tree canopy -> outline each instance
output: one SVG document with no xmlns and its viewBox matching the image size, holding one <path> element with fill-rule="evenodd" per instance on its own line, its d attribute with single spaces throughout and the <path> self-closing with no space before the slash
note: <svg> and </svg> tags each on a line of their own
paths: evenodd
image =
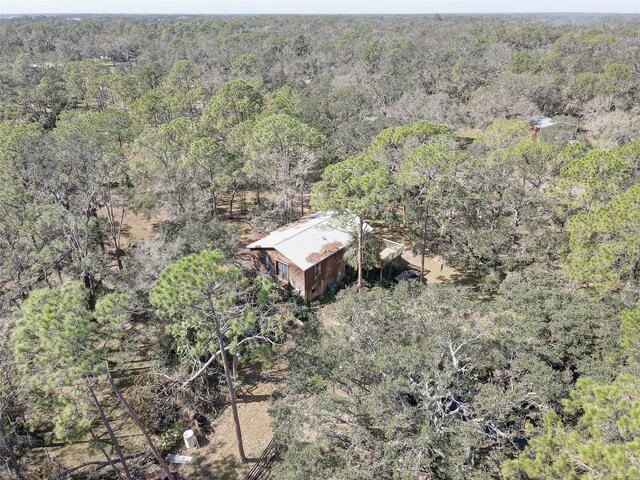
<svg viewBox="0 0 640 480">
<path fill-rule="evenodd" d="M 270 441 L 271 428 L 242 430 L 238 410 L 265 413 L 265 404 L 273 404 L 274 474 L 279 478 L 636 478 L 637 474 L 637 410 L 640 232 L 639 20 L 631 15 L 541 15 L 517 16 L 153 16 L 17 17 L 0 21 L 0 478 L 146 478 L 152 457 L 171 475 L 163 459 L 179 445 L 187 428 L 211 440 L 209 426 L 233 415 L 240 460 L 255 456 Z M 259 265 L 288 262 L 279 251 L 270 262 L 243 247 L 316 210 L 335 211 L 337 228 L 352 230 L 354 239 L 316 268 L 295 275 L 313 276 L 317 297 L 307 305 L 286 278 L 266 276 Z M 179 466 L 181 477 L 226 475 L 232 468 L 221 447 L 204 459 L 205 448 L 193 454 L 198 474 Z M 380 253 L 392 243 L 402 244 L 403 256 L 382 267 Z M 153 455 L 141 449 L 121 406 L 143 433 Z M 423 282 L 394 282 L 401 272 L 421 268 Z M 265 374 L 265 390 L 280 382 L 275 397 L 250 393 Z M 363 269 L 377 270 L 364 282 Z"/>
</svg>

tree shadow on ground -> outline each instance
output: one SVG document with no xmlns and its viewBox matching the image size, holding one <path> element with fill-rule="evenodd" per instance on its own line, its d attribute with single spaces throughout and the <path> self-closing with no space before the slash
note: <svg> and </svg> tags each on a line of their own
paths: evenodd
<svg viewBox="0 0 640 480">
<path fill-rule="evenodd" d="M 238 403 L 242 403 L 263 402 L 267 402 L 271 400 L 271 395 L 265 395 L 267 394 L 259 395 L 254 395 L 250 394 L 248 395 L 244 395 L 238 396 Z"/>
<path fill-rule="evenodd" d="M 231 455 L 226 455 L 220 459 L 212 460 L 204 456 L 195 456 L 193 459 L 192 470 L 194 472 L 189 475 L 189 480 L 238 480 L 241 476 L 241 465 L 237 459 Z"/>
<path fill-rule="evenodd" d="M 472 291 L 479 293 L 479 284 L 481 279 L 472 272 L 456 270 L 451 271 L 449 266 L 443 271 L 446 263 L 442 262 L 435 265 L 435 270 L 430 278 L 432 280 L 427 279 L 427 284 L 434 284 L 433 279 L 435 277 L 437 283 L 465 287 Z M 420 267 L 419 263 L 420 257 L 415 257 L 414 263 L 402 257 L 393 261 L 391 272 L 385 274 L 386 278 L 390 279 L 394 278 L 397 274 L 410 269 L 419 271 Z M 429 263 L 433 261 L 433 258 L 427 258 L 426 267 L 429 267 Z M 425 277 L 433 272 L 427 268 L 425 271 Z"/>
</svg>

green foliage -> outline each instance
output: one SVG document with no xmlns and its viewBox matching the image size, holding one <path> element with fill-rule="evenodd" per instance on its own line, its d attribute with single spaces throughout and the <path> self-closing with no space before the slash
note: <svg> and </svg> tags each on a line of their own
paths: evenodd
<svg viewBox="0 0 640 480">
<path fill-rule="evenodd" d="M 367 69 L 371 73 L 376 72 L 379 68 L 380 63 L 382 58 L 382 48 L 379 44 L 375 43 L 368 43 L 362 47 L 360 52 L 359 59 L 363 62 Z"/>
<path fill-rule="evenodd" d="M 545 388 L 549 392 L 547 396 L 557 401 L 566 396 L 575 379 L 581 375 L 597 375 L 607 379 L 612 378 L 618 365 L 617 356 L 619 334 L 617 322 L 612 321 L 612 312 L 616 311 L 615 306 L 608 302 L 591 298 L 587 293 L 569 285 L 564 278 L 539 271 L 534 267 L 519 273 L 511 273 L 501 284 L 493 323 L 508 332 L 506 338 L 519 353 L 519 361 L 530 372 L 545 371 L 549 379 Z"/>
<path fill-rule="evenodd" d="M 215 340 L 215 330 L 214 319 L 219 323 L 231 345 L 232 353 L 235 353 L 235 345 L 254 328 L 265 336 L 272 335 L 277 339 L 282 333 L 282 326 L 278 324 L 280 317 L 269 320 L 258 312 L 261 306 L 273 300 L 273 287 L 271 282 L 263 278 L 253 284 L 246 279 L 239 268 L 229 263 L 219 250 L 205 250 L 199 253 L 185 256 L 163 269 L 148 298 L 160 317 L 167 320 L 167 330 L 175 340 L 177 353 L 182 358 L 198 362 L 206 359 L 218 350 Z"/>
<path fill-rule="evenodd" d="M 528 140 L 530 136 L 527 123 L 523 121 L 517 120 L 496 119 L 489 127 L 482 131 L 474 145 L 486 149 L 497 149 L 515 145 L 521 142 Z"/>
<path fill-rule="evenodd" d="M 291 352 L 289 362 L 295 366 L 273 409 L 275 437 L 283 452 L 283 463 L 277 467 L 277 475 L 292 479 L 307 476 L 322 478 L 416 478 L 422 476 L 444 479 L 465 478 L 490 478 L 498 475 L 499 463 L 513 448 L 510 441 L 523 435 L 521 428 L 525 417 L 539 417 L 549 404 L 544 387 L 550 379 L 545 374 L 514 360 L 522 353 L 510 347 L 511 336 L 500 330 L 494 331 L 484 319 L 482 303 L 473 303 L 460 291 L 440 286 L 423 288 L 407 282 L 390 291 L 378 289 L 357 293 L 351 289 L 341 294 L 329 313 L 337 325 L 326 331 L 309 325 L 302 334 L 300 347 Z"/>
<path fill-rule="evenodd" d="M 1 140 L 0 145 L 0 158 L 4 164 L 3 172 L 6 172 L 8 167 L 19 158 L 18 156 L 27 146 L 28 142 L 33 141 L 43 136 L 43 130 L 38 124 L 18 124 L 11 121 L 4 121 L 0 123 Z"/>
<path fill-rule="evenodd" d="M 251 136 L 247 145 L 247 152 L 255 158 L 263 156 L 272 157 L 276 155 L 287 155 L 292 157 L 290 161 L 295 162 L 305 155 L 321 146 L 322 138 L 315 130 L 294 117 L 281 113 L 261 117 L 255 123 L 251 132 Z"/>
<path fill-rule="evenodd" d="M 202 119 L 203 124 L 206 129 L 215 129 L 223 131 L 227 131 L 237 125 L 255 116 L 260 113 L 263 107 L 263 99 L 259 92 L 252 86 L 248 83 L 242 80 L 233 80 L 224 84 L 218 89 L 205 108 L 203 112 Z"/>
<path fill-rule="evenodd" d="M 374 218 L 383 208 L 390 192 L 390 178 L 387 168 L 371 156 L 363 154 L 329 166 L 323 172 L 321 181 L 313 185 L 312 194 L 312 204 L 316 209 L 346 211 L 359 216 L 364 220 Z"/>
<path fill-rule="evenodd" d="M 624 374 L 619 376 L 610 384 L 600 384 L 589 379 L 579 379 L 570 397 L 564 402 L 567 415 L 579 415 L 575 427 L 568 425 L 556 414 L 551 412 L 546 415 L 540 434 L 531 440 L 523 453 L 515 460 L 505 462 L 502 472 L 506 479 L 544 479 L 548 478 L 585 479 L 609 478 L 613 479 L 634 478 L 638 475 L 637 459 L 640 455 L 640 391 L 638 387 L 639 377 Z"/>
<path fill-rule="evenodd" d="M 104 65 L 93 60 L 85 59 L 85 60 L 70 62 L 65 65 L 64 72 L 64 81 L 66 89 L 72 99 L 77 102 L 84 100 L 87 92 L 88 84 L 93 81 L 106 70 Z"/>
<path fill-rule="evenodd" d="M 301 97 L 299 92 L 295 89 L 289 86 L 284 86 L 265 95 L 265 107 L 262 115 L 285 114 L 291 117 L 300 117 L 301 113 Z"/>
<path fill-rule="evenodd" d="M 253 129 L 255 125 L 255 119 L 250 119 L 237 125 L 230 131 L 226 137 L 226 144 L 229 150 L 234 154 L 238 156 L 243 156 L 247 157 L 246 153 L 248 152 L 247 145 L 250 140 Z"/>
<path fill-rule="evenodd" d="M 243 78 L 255 76 L 257 74 L 258 66 L 258 59 L 254 54 L 250 53 L 243 53 L 236 58 L 233 63 L 231 67 L 231 73 L 233 77 L 238 78 Z"/>
<path fill-rule="evenodd" d="M 142 67 L 136 76 L 139 81 L 143 86 L 143 90 L 149 90 L 153 89 L 157 87 L 161 84 L 162 80 L 165 75 L 160 65 L 156 63 L 151 63 Z"/>
<path fill-rule="evenodd" d="M 521 74 L 525 73 L 534 74 L 538 73 L 541 67 L 539 61 L 527 51 L 523 50 L 516 52 L 509 66 L 509 70 L 514 73 Z"/>
<path fill-rule="evenodd" d="M 373 141 L 370 148 L 370 152 L 374 154 L 378 153 L 385 149 L 392 148 L 397 148 L 410 139 L 414 140 L 418 144 L 422 144 L 435 137 L 450 134 L 451 130 L 447 126 L 430 122 L 426 120 L 421 120 L 411 124 L 400 126 L 389 127 L 383 130 Z"/>
<path fill-rule="evenodd" d="M 58 136 L 77 134 L 84 134 L 90 136 L 99 142 L 100 146 L 111 153 L 122 154 L 126 143 L 132 140 L 131 121 L 128 113 L 124 110 L 116 108 L 110 107 L 97 112 L 78 113 L 74 114 L 67 112 L 67 115 L 63 115 L 58 122 L 55 134 Z"/>
<path fill-rule="evenodd" d="M 193 199 L 192 195 L 197 193 L 189 183 L 194 179 L 189 175 L 186 167 L 190 165 L 186 160 L 191 144 L 197 137 L 196 127 L 190 119 L 181 117 L 156 127 L 146 127 L 136 139 L 133 147 L 136 157 L 133 163 L 132 176 L 137 186 L 135 199 L 140 209 L 155 205 L 159 207 L 166 206 L 179 213 L 185 213 L 187 206 Z"/>
<path fill-rule="evenodd" d="M 203 202 L 213 204 L 212 213 L 217 215 L 218 199 L 221 195 L 231 192 L 235 193 L 241 182 L 242 164 L 238 157 L 229 152 L 224 144 L 209 137 L 206 137 L 193 141 L 185 158 L 184 165 L 192 178 L 199 179 L 199 185 L 203 192 Z"/>
<path fill-rule="evenodd" d="M 34 428 L 52 428 L 66 441 L 79 436 L 90 420 L 82 384 L 105 335 L 128 322 L 130 298 L 103 290 L 116 286 L 135 294 L 138 321 L 149 321 L 148 291 L 163 269 L 182 257 L 215 247 L 230 256 L 208 268 L 187 261 L 199 275 L 230 267 L 239 237 L 219 208 L 232 216 L 236 201 L 254 230 L 306 213 L 310 182 L 313 207 L 357 214 L 363 220 L 403 218 L 397 230 L 412 247 L 445 257 L 450 265 L 476 277 L 481 291 L 499 294 L 468 305 L 456 293 L 428 294 L 402 287 L 377 299 L 346 296 L 355 312 L 337 300 L 335 322 L 356 321 L 333 334 L 300 337 L 299 369 L 289 369 L 303 396 L 290 398 L 280 425 L 300 430 L 279 472 L 281 478 L 497 478 L 501 461 L 520 452 L 510 441 L 525 437 L 524 421 L 540 428 L 542 411 L 553 408 L 561 420 L 548 420 L 549 436 L 559 433 L 541 476 L 596 477 L 580 461 L 605 477 L 634 477 L 624 470 L 634 449 L 587 426 L 601 423 L 606 434 L 625 427 L 614 425 L 598 395 L 609 395 L 611 415 L 633 424 L 620 397 L 632 398 L 628 378 L 611 390 L 618 371 L 637 376 L 638 298 L 638 143 L 637 19 L 629 17 L 513 18 L 333 17 L 123 19 L 93 18 L 71 21 L 43 17 L 0 22 L 0 308 L 7 319 L 16 311 L 66 322 L 66 315 L 79 319 L 65 344 L 55 329 L 36 335 L 18 312 L 15 340 L 26 349 L 21 353 L 0 343 L 3 380 L 0 397 L 11 432 L 23 446 L 22 413 Z M 212 318 L 196 314 L 207 296 L 182 263 L 171 304 L 181 305 L 152 325 L 127 331 L 126 344 L 136 351 L 148 342 L 174 378 L 185 376 L 212 355 Z M 220 273 L 224 318 L 228 346 L 240 359 L 268 356 L 281 336 L 288 306 L 280 303 L 277 287 L 263 276 L 250 283 L 235 271 L 236 284 Z M 165 375 L 133 377 L 135 406 L 158 432 L 176 421 L 184 393 L 170 397 Z M 452 372 L 448 342 L 475 331 L 482 335 L 460 350 L 474 359 L 472 370 Z M 205 388 L 218 372 L 214 367 L 188 391 L 199 405 L 211 405 L 218 392 Z M 538 114 L 553 116 L 559 123 L 532 139 L 527 120 Z M 576 387 L 576 405 L 561 410 L 559 401 L 586 375 L 594 385 Z M 364 237 L 365 266 L 377 263 L 376 242 Z M 457 395 L 463 399 L 465 418 L 440 406 Z M 556 275 L 567 254 L 565 271 L 582 287 L 592 285 L 600 296 Z M 398 392 L 411 392 L 419 407 L 398 399 Z M 67 280 L 81 280 L 90 290 L 73 290 Z M 620 333 L 610 321 L 623 309 Z M 10 319 L 1 333 L 14 340 Z M 182 287 L 201 296 L 181 298 Z M 32 468 L 33 456 L 20 461 Z M 566 444 L 573 450 L 560 459 Z"/>
<path fill-rule="evenodd" d="M 237 267 L 227 264 L 221 252 L 212 250 L 186 256 L 164 269 L 150 295 L 150 301 L 158 310 L 158 314 L 169 317 L 175 317 L 188 322 L 202 322 L 206 320 L 202 311 L 210 311 L 209 316 L 219 311 L 222 315 L 235 303 L 238 292 L 237 287 L 247 286 L 241 272 Z"/>
<path fill-rule="evenodd" d="M 589 71 L 579 73 L 570 79 L 568 86 L 569 95 L 580 105 L 597 97 L 619 93 L 621 98 L 626 96 L 633 87 L 631 79 L 631 72 L 627 66 L 619 64 L 609 64 L 602 73 Z"/>
<path fill-rule="evenodd" d="M 396 183 L 402 190 L 402 200 L 406 206 L 405 215 L 405 222 L 409 227 L 413 247 L 419 251 L 428 244 L 433 245 L 438 243 L 443 233 L 442 228 L 446 222 L 448 203 L 446 196 L 452 193 L 456 170 L 461 162 L 461 152 L 451 149 L 447 145 L 426 143 L 411 150 L 401 161 L 399 171 L 395 178 Z"/>
<path fill-rule="evenodd" d="M 32 292 L 22 305 L 17 317 L 11 341 L 20 382 L 28 388 L 35 401 L 30 419 L 34 428 L 51 421 L 55 438 L 72 441 L 86 432 L 91 423 L 90 408 L 86 399 L 86 386 L 88 379 L 99 372 L 103 365 L 97 327 L 88 308 L 88 290 L 79 282 L 67 282 L 56 288 L 36 290 Z M 104 304 L 103 315 L 107 312 Z"/>
<path fill-rule="evenodd" d="M 191 145 L 187 156 L 187 160 L 202 165 L 209 162 L 213 164 L 228 162 L 230 156 L 223 143 L 217 141 L 208 137 L 195 140 Z"/>
<path fill-rule="evenodd" d="M 93 316 L 99 327 L 103 329 L 106 327 L 108 331 L 121 330 L 127 324 L 130 319 L 130 313 L 129 309 L 130 299 L 127 294 L 115 293 L 108 293 L 100 298 L 96 303 L 95 308 L 93 312 Z"/>
<path fill-rule="evenodd" d="M 409 188 L 419 188 L 428 199 L 433 199 L 453 181 L 453 175 L 456 165 L 456 153 L 444 145 L 422 144 L 409 152 L 404 158 L 401 164 L 397 179 L 398 183 Z"/>
<path fill-rule="evenodd" d="M 387 168 L 374 158 L 366 153 L 356 157 L 351 157 L 341 162 L 326 167 L 319 182 L 313 185 L 311 203 L 314 208 L 322 210 L 332 210 L 348 218 L 353 215 L 357 216 L 357 232 L 358 246 L 356 255 L 358 270 L 358 288 L 362 287 L 362 272 L 365 267 L 365 252 L 367 252 L 364 222 L 374 218 L 391 205 L 391 179 Z"/>
<path fill-rule="evenodd" d="M 592 150 L 570 157 L 561 171 L 556 184 L 570 200 L 570 206 L 582 212 L 588 212 L 596 207 L 608 202 L 615 195 L 623 192 L 638 181 L 638 158 L 640 158 L 640 141 L 636 141 L 608 151 L 600 150 Z"/>
<path fill-rule="evenodd" d="M 640 299 L 635 309 L 626 309 L 621 314 L 622 321 L 621 324 L 622 336 L 620 344 L 623 354 L 626 355 L 628 364 L 635 366 L 640 367 Z"/>
<path fill-rule="evenodd" d="M 48 204 L 34 204 L 32 193 L 24 188 L 16 171 L 6 167 L 0 175 L 0 205 L 5 213 L 0 220 L 3 239 L 12 247 L 0 249 L 0 284 L 3 288 L 3 308 L 16 301 L 26 294 L 31 287 L 38 284 L 43 270 L 50 271 L 59 261 L 67 246 L 60 221 L 67 216 L 61 206 Z"/>
<path fill-rule="evenodd" d="M 605 292 L 620 287 L 625 283 L 634 284 L 638 281 L 638 275 L 640 271 L 640 245 L 638 241 L 640 234 L 640 185 L 635 185 L 623 193 L 613 196 L 609 202 L 594 209 L 589 213 L 576 215 L 569 220 L 570 239 L 569 243 L 570 251 L 566 261 L 568 273 L 579 282 L 587 283 L 599 292 Z"/>
<path fill-rule="evenodd" d="M 625 359 L 613 380 L 601 381 L 588 377 L 579 378 L 567 399 L 563 400 L 564 414 L 561 418 L 556 412 L 549 412 L 545 417 L 543 423 L 536 428 L 529 424 L 529 434 L 533 436 L 525 450 L 516 459 L 505 462 L 502 468 L 503 477 L 510 479 L 541 479 L 550 477 L 567 479 L 634 478 L 638 472 L 637 459 L 640 452 L 638 437 L 640 433 L 640 395 L 638 371 L 637 339 L 640 305 L 635 309 L 628 309 L 622 312 L 620 351 L 615 353 Z"/>
<path fill-rule="evenodd" d="M 292 48 L 295 53 L 298 57 L 302 57 L 309 53 L 310 47 L 308 39 L 302 34 L 298 34 L 293 40 L 292 44 Z"/>
<path fill-rule="evenodd" d="M 380 253 L 384 248 L 384 243 L 382 239 L 374 234 L 372 231 L 365 231 L 363 237 L 364 242 L 363 259 L 363 269 L 368 271 L 380 267 Z M 351 239 L 344 252 L 344 260 L 349 266 L 355 269 L 358 267 L 358 236 L 357 231 L 352 233 Z"/>
<path fill-rule="evenodd" d="M 171 68 L 167 77 L 167 81 L 170 85 L 179 90 L 188 90 L 193 88 L 197 85 L 200 75 L 198 66 L 189 60 L 178 60 Z"/>
<path fill-rule="evenodd" d="M 562 224 L 552 206 L 551 196 L 546 193 L 547 185 L 557 176 L 559 167 L 553 146 L 540 142 L 524 141 L 513 144 L 513 139 L 503 135 L 517 125 L 510 124 L 498 134 L 494 125 L 483 139 L 484 145 L 506 143 L 499 149 L 492 149 L 484 155 L 478 154 L 469 157 L 457 170 L 455 190 L 443 199 L 447 200 L 443 208 L 447 214 L 441 228 L 441 234 L 444 238 L 442 245 L 451 264 L 480 273 L 485 287 L 493 291 L 507 272 L 521 269 L 537 261 L 542 262 L 553 260 L 557 253 L 558 243 L 563 241 Z"/>
<path fill-rule="evenodd" d="M 212 246 L 229 256 L 238 250 L 239 234 L 236 228 L 214 218 L 204 222 L 200 216 L 193 214 L 185 214 L 172 219 L 161 222 L 157 225 L 157 230 L 161 235 L 163 246 L 171 255 L 171 261 L 183 256 L 205 250 Z M 155 265 L 154 258 L 146 258 L 145 261 Z M 153 257 L 158 254 L 154 252 L 147 252 Z M 167 265 L 163 264 L 160 270 Z"/>
<path fill-rule="evenodd" d="M 135 124 L 140 128 L 148 125 L 155 126 L 165 123 L 175 118 L 171 103 L 172 92 L 170 88 L 165 86 L 159 86 L 155 88 L 147 91 L 133 102 L 130 108 L 130 115 Z"/>
<path fill-rule="evenodd" d="M 296 118 L 283 113 L 260 116 L 253 125 L 245 145 L 244 152 L 250 159 L 245 168 L 251 178 L 261 185 L 267 184 L 272 186 L 278 197 L 278 205 L 285 220 L 293 219 L 293 196 L 297 193 L 303 194 L 307 183 L 307 179 L 314 170 L 324 139 L 317 131 Z M 265 179 L 265 172 L 269 173 Z"/>
<path fill-rule="evenodd" d="M 190 426 L 180 419 L 172 425 L 160 435 L 157 441 L 157 447 L 163 456 L 177 448 L 181 448 L 183 443 L 183 432 Z"/>
<path fill-rule="evenodd" d="M 311 203 L 314 208 L 322 210 L 332 210 L 341 215 L 345 215 L 348 220 L 352 215 L 356 215 L 358 246 L 357 252 L 358 278 L 358 288 L 362 287 L 362 274 L 364 266 L 364 256 L 367 251 L 364 222 L 374 218 L 390 207 L 392 195 L 391 186 L 391 179 L 387 168 L 378 161 L 366 153 L 356 157 L 351 157 L 341 162 L 326 167 L 319 182 L 313 185 Z"/>
</svg>

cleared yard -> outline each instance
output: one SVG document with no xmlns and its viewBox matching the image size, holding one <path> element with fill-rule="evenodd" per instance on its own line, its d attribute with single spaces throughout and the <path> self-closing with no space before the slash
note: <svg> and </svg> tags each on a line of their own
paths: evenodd
<svg viewBox="0 0 640 480">
<path fill-rule="evenodd" d="M 199 438 L 201 448 L 173 452 L 193 456 L 193 465 L 180 465 L 177 469 L 185 479 L 205 480 L 228 480 L 242 478 L 253 466 L 269 443 L 272 437 L 271 419 L 268 413 L 271 402 L 271 395 L 285 378 L 285 370 L 283 361 L 278 361 L 274 366 L 261 371 L 259 364 L 255 363 L 242 370 L 245 375 L 242 392 L 237 398 L 238 409 L 242 430 L 245 452 L 250 461 L 242 466 L 238 459 L 235 431 L 230 408 L 226 408 L 213 424 L 212 432 L 205 438 Z"/>
</svg>

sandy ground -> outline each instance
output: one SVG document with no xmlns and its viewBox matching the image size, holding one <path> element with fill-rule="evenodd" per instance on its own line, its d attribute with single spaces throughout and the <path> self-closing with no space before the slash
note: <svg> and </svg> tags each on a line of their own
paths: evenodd
<svg viewBox="0 0 640 480">
<path fill-rule="evenodd" d="M 451 267 L 440 257 L 425 257 L 425 269 L 427 273 L 425 277 L 428 284 L 446 283 L 465 284 L 474 283 L 470 277 L 459 272 Z M 405 246 L 402 256 L 402 259 L 408 263 L 407 268 L 415 269 L 420 271 L 421 259 L 420 255 L 415 255 L 409 247 Z"/>
<path fill-rule="evenodd" d="M 125 224 L 123 229 L 123 233 L 127 241 L 125 244 L 126 247 L 132 241 L 154 236 L 155 235 L 154 226 L 159 222 L 168 218 L 167 213 L 159 213 L 149 218 L 143 214 L 130 211 L 128 211 L 125 218 Z"/>
<path fill-rule="evenodd" d="M 237 398 L 238 412 L 241 426 L 245 453 L 250 462 L 242 466 L 239 461 L 235 430 L 230 407 L 226 408 L 213 425 L 212 431 L 208 438 L 200 437 L 200 448 L 180 451 L 176 453 L 193 456 L 193 464 L 181 466 L 177 469 L 186 480 L 234 480 L 243 477 L 254 465 L 272 438 L 271 420 L 268 411 L 271 404 L 271 395 L 285 376 L 284 364 L 280 361 L 272 367 L 261 371 L 258 364 L 251 364 L 245 374 L 244 388 Z"/>
</svg>

